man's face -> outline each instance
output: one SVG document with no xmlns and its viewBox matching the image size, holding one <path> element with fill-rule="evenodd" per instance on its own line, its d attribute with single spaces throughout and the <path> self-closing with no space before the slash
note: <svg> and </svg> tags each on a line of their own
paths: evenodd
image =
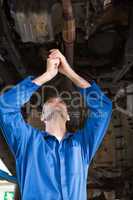
<svg viewBox="0 0 133 200">
<path fill-rule="evenodd" d="M 44 121 L 48 121 L 55 118 L 56 120 L 58 116 L 59 117 L 60 117 L 65 121 L 69 120 L 69 116 L 66 103 L 59 97 L 51 97 L 53 98 L 49 98 L 46 102 L 43 107 L 42 116 L 41 120 Z"/>
</svg>

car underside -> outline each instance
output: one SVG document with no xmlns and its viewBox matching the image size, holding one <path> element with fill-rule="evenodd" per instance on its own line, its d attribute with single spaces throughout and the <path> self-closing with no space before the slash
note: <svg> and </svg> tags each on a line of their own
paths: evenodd
<svg viewBox="0 0 133 200">
<path fill-rule="evenodd" d="M 65 55 L 72 68 L 79 74 L 89 81 L 89 78 L 96 80 L 113 101 L 113 114 L 111 124 L 102 145 L 97 153 L 89 171 L 89 177 L 87 186 L 90 191 L 90 199 L 110 199 L 109 194 L 114 199 L 129 200 L 133 199 L 133 149 L 132 145 L 133 139 L 133 50 L 133 2 L 126 0 L 66 0 L 53 0 L 49 1 L 35 0 L 0 0 L 0 84 L 1 90 L 8 85 L 13 85 L 22 79 L 29 75 L 37 76 L 45 71 L 46 66 L 45 63 L 50 49 L 57 48 Z M 0 156 L 2 160 L 13 175 L 16 173 L 14 159 L 8 147 L 4 138 L 1 133 L 0 138 Z M 49 83 L 58 88 L 59 91 L 66 90 L 74 90 L 73 84 L 62 75 L 58 75 Z M 81 107 L 76 110 L 70 110 L 78 115 L 72 115 L 72 119 L 69 128 L 73 131 L 82 125 L 85 116 L 83 112 Z M 38 113 L 34 119 L 32 116 L 32 112 L 40 113 L 42 105 L 38 105 L 38 108 L 31 107 L 31 116 L 27 116 L 25 106 L 22 111 L 26 121 L 42 129 L 42 125 L 39 120 Z M 43 98 L 50 95 L 51 91 L 47 91 Z M 35 103 L 35 96 L 30 100 Z"/>
</svg>

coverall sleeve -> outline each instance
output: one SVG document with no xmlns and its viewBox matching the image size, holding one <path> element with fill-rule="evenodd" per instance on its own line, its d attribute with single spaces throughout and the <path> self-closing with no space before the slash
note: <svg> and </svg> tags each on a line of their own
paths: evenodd
<svg viewBox="0 0 133 200">
<path fill-rule="evenodd" d="M 93 80 L 91 81 L 91 85 L 87 88 L 82 88 L 78 87 L 78 89 L 83 97 L 86 105 L 89 111 L 86 118 L 83 128 L 79 129 L 77 134 L 75 136 L 79 139 L 82 146 L 85 157 L 85 160 L 89 163 L 90 163 L 96 152 L 102 141 L 104 137 L 110 122 L 112 114 L 112 101 L 105 94 L 101 89 L 99 85 Z"/>
<path fill-rule="evenodd" d="M 0 95 L 0 122 L 1 134 L 2 132 L 14 156 L 17 154 L 18 147 L 25 144 L 26 141 L 28 137 L 34 130 L 34 128 L 27 123 L 25 121 L 21 113 L 21 108 L 25 103 L 29 101 L 29 100 L 32 95 L 39 87 L 38 85 L 32 82 L 33 76 L 28 76 L 16 85 L 12 87 L 12 88 Z"/>
</svg>

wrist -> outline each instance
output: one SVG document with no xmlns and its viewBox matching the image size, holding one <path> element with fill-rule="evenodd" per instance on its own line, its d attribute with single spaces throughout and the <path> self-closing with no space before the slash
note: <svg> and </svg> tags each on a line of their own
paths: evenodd
<svg viewBox="0 0 133 200">
<path fill-rule="evenodd" d="M 71 72 L 67 74 L 67 77 L 74 83 L 79 87 L 84 88 L 86 88 L 90 86 L 90 83 L 80 76 L 73 70 L 71 70 Z"/>
<path fill-rule="evenodd" d="M 46 79 L 48 81 L 52 79 L 53 77 L 53 72 L 49 71 L 46 71 L 43 75 L 45 80 Z"/>
</svg>

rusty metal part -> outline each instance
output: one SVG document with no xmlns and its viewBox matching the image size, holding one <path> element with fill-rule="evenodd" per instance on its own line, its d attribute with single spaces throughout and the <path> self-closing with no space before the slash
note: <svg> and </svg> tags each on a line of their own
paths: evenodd
<svg viewBox="0 0 133 200">
<path fill-rule="evenodd" d="M 50 4 L 52 4 L 47 1 L 35 1 L 29 0 L 28 2 L 26 1 L 21 2 L 23 1 L 18 0 L 18 2 L 14 3 L 14 5 L 10 12 L 13 19 L 14 19 L 16 32 L 20 35 L 22 42 L 26 43 L 27 42 L 39 43 L 50 42 L 54 40 L 52 23 L 51 19 L 51 15 Z"/>
<path fill-rule="evenodd" d="M 75 21 L 73 13 L 72 3 L 71 0 L 65 1 L 66 0 L 62 0 L 63 14 L 64 21 L 63 28 L 63 39 L 65 43 L 65 54 L 67 59 L 71 66 L 73 66 L 74 50 L 75 33 Z"/>
</svg>

